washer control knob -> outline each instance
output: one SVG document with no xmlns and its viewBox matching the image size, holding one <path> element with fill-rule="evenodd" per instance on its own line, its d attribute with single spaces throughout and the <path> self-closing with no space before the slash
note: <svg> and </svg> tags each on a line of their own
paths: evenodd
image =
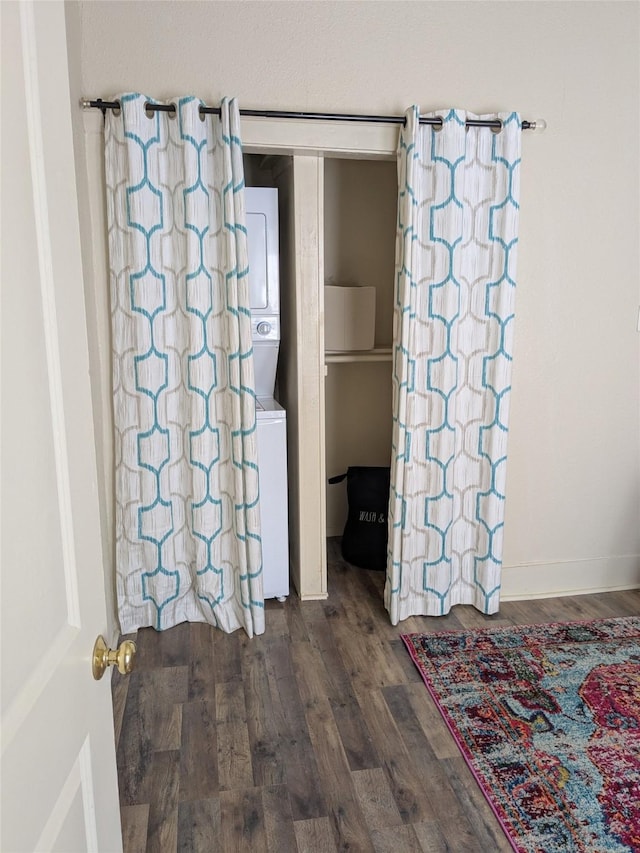
<svg viewBox="0 0 640 853">
<path fill-rule="evenodd" d="M 272 331 L 272 327 L 270 323 L 265 321 L 258 322 L 256 329 L 257 333 L 264 336 L 268 335 Z"/>
</svg>

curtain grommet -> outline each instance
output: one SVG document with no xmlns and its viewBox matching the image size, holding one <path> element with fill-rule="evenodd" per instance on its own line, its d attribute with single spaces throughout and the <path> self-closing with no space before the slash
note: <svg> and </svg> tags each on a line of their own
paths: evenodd
<svg viewBox="0 0 640 853">
<path fill-rule="evenodd" d="M 177 114 L 177 109 L 174 103 L 165 104 L 157 103 L 153 103 L 147 100 L 144 105 L 144 111 L 148 119 L 153 119 L 154 115 L 159 112 L 166 112 L 173 118 L 175 118 Z"/>
</svg>

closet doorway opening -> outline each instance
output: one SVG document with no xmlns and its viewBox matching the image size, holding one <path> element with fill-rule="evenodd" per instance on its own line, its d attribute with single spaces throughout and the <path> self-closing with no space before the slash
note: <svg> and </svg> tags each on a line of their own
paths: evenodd
<svg viewBox="0 0 640 853">
<path fill-rule="evenodd" d="M 326 158 L 324 164 L 324 342 L 324 449 L 326 478 L 342 474 L 351 466 L 389 467 L 391 458 L 393 301 L 397 205 L 397 176 L 395 160 Z M 340 544 L 348 513 L 347 484 L 346 480 L 325 486 L 327 554 L 327 566 L 342 558 Z M 359 572 L 367 569 L 349 565 L 348 571 Z"/>
<path fill-rule="evenodd" d="M 380 412 L 374 418 L 387 424 L 385 464 L 389 465 L 391 425 L 391 339 L 397 193 L 396 165 L 397 127 L 375 123 L 281 121 L 243 118 L 246 185 L 277 185 L 280 205 L 281 343 L 277 385 L 278 398 L 287 411 L 289 531 L 289 550 L 292 584 L 302 601 L 327 598 L 327 492 L 325 386 L 329 381 L 329 401 L 336 399 L 329 373 L 341 367 L 358 367 L 377 376 L 369 400 L 378 396 Z M 361 282 L 368 281 L 385 296 L 376 293 L 376 339 L 374 349 L 366 354 L 354 353 L 325 355 L 325 223 L 328 235 L 326 259 L 333 282 L 344 276 L 352 277 L 347 256 L 351 255 Z M 330 402 L 329 431 L 335 416 L 335 405 Z M 378 391 L 384 386 L 389 402 L 385 406 Z M 344 199 L 351 186 L 354 203 Z M 342 498 L 346 518 L 346 494 Z"/>
</svg>

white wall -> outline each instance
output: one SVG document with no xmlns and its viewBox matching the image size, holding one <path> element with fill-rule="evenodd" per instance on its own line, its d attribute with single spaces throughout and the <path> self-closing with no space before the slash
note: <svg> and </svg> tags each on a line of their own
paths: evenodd
<svg viewBox="0 0 640 853">
<path fill-rule="evenodd" d="M 640 293 L 639 244 L 639 6 L 634 2 L 333 2 L 98 2 L 69 3 L 78 19 L 82 93 L 97 98 L 135 89 L 160 98 L 192 92 L 212 104 L 223 94 L 238 96 L 241 107 L 397 113 L 416 102 L 425 110 L 453 106 L 480 113 L 517 108 L 524 118 L 545 117 L 549 128 L 542 134 L 524 134 L 518 298 L 507 502 L 504 593 L 521 592 L 523 575 L 532 594 L 640 583 L 640 336 L 636 330 Z"/>
</svg>

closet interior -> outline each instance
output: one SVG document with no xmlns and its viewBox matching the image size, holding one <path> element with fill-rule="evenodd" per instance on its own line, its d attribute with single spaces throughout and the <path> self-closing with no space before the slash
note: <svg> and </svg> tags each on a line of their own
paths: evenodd
<svg viewBox="0 0 640 853">
<path fill-rule="evenodd" d="M 350 466 L 389 466 L 390 460 L 392 411 L 391 356 L 393 311 L 394 259 L 397 198 L 397 183 L 395 163 L 381 160 L 327 159 L 324 165 L 324 285 L 371 287 L 375 289 L 375 319 L 372 349 L 357 351 L 332 351 L 325 348 L 325 467 L 327 477 L 341 474 Z M 326 537 L 342 535 L 347 515 L 346 481 L 326 487 Z M 325 302 L 325 343 L 331 340 L 329 324 L 341 319 L 328 311 Z M 363 310 L 362 322 L 368 322 L 369 318 Z"/>
<path fill-rule="evenodd" d="M 244 154 L 246 186 L 277 186 L 279 199 L 281 339 L 275 397 L 287 411 L 289 529 L 292 581 L 302 599 L 326 597 L 326 537 L 341 536 L 347 516 L 346 482 L 328 486 L 327 479 L 354 465 L 386 466 L 390 465 L 392 413 L 391 361 L 397 188 L 395 159 L 253 153 Z M 375 320 L 370 349 L 325 350 L 325 341 L 334 339 L 329 325 L 336 316 L 325 303 L 325 286 L 374 288 L 375 294 Z"/>
</svg>

